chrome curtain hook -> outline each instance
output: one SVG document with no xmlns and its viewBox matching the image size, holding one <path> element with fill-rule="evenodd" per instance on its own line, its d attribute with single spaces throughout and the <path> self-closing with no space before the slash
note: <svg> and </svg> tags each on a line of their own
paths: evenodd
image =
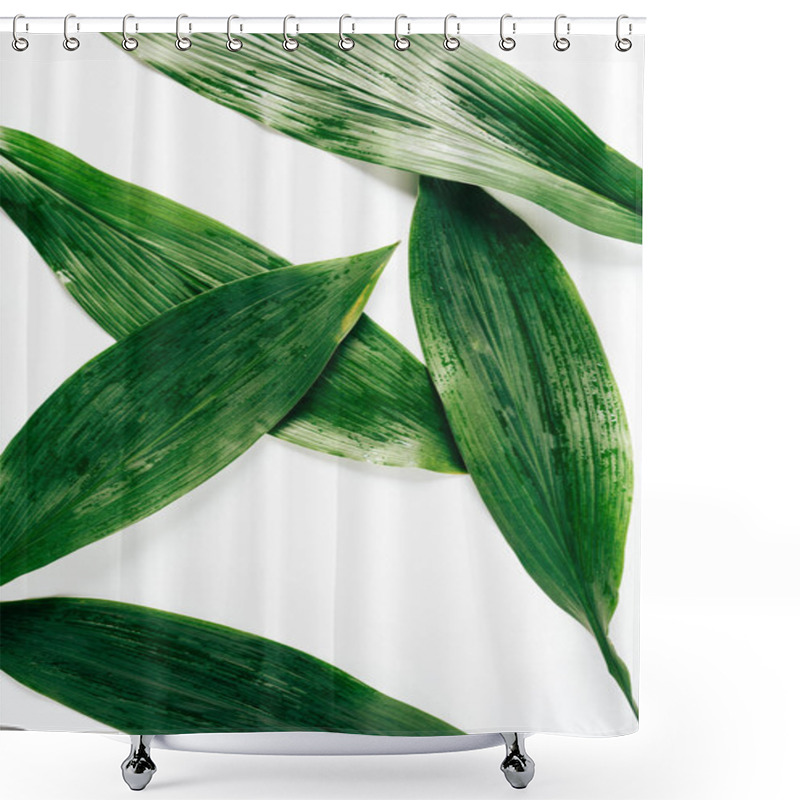
<svg viewBox="0 0 800 800">
<path fill-rule="evenodd" d="M 242 41 L 232 35 L 232 21 L 240 18 L 236 15 L 229 15 L 227 22 L 227 37 L 226 46 L 229 51 L 236 52 L 242 49 L 243 45 Z"/>
<path fill-rule="evenodd" d="M 555 17 L 554 24 L 554 48 L 560 52 L 563 52 L 569 49 L 571 42 L 564 36 L 559 36 L 559 20 L 568 18 L 564 14 L 560 14 Z M 566 33 L 570 34 L 570 23 L 567 21 L 566 28 Z"/>
<path fill-rule="evenodd" d="M 67 51 L 76 51 L 80 45 L 80 41 L 75 37 L 69 34 L 68 25 L 70 19 L 75 19 L 77 15 L 69 13 L 64 17 L 64 35 L 63 46 Z"/>
<path fill-rule="evenodd" d="M 283 29 L 283 48 L 287 51 L 291 52 L 297 50 L 299 46 L 299 42 L 297 38 L 292 38 L 288 33 L 288 24 L 289 20 L 296 20 L 296 16 L 288 15 L 284 18 Z M 296 23 L 296 32 L 298 32 L 299 28 Z"/>
<path fill-rule="evenodd" d="M 512 14 L 503 14 L 500 20 L 500 40 L 499 45 L 502 50 L 507 51 L 513 50 L 516 45 L 516 41 L 513 37 L 505 35 L 505 21 L 512 18 Z M 512 23 L 512 33 L 516 33 L 516 28 L 515 23 Z"/>
<path fill-rule="evenodd" d="M 444 38 L 442 41 L 442 46 L 445 50 L 449 50 L 451 53 L 461 47 L 461 40 L 456 36 L 450 36 L 450 20 L 459 18 L 454 14 L 448 14 L 444 19 Z M 456 33 L 461 33 L 461 23 L 456 22 Z"/>
<path fill-rule="evenodd" d="M 339 39 L 338 46 L 344 51 L 352 50 L 355 45 L 355 41 L 350 37 L 344 35 L 343 28 L 344 21 L 348 19 L 352 19 L 351 15 L 345 14 L 339 17 Z M 351 32 L 354 32 L 355 28 L 354 24 L 351 22 Z"/>
<path fill-rule="evenodd" d="M 181 20 L 188 18 L 188 14 L 179 14 L 176 19 L 176 38 L 175 45 L 178 50 L 185 51 L 189 49 L 192 45 L 191 39 L 181 34 L 180 27 Z"/>
<path fill-rule="evenodd" d="M 407 19 L 407 15 L 397 15 L 395 19 L 394 32 L 395 39 L 394 40 L 394 48 L 399 51 L 404 51 L 409 49 L 411 45 L 410 39 L 399 34 L 399 24 L 401 19 Z M 410 33 L 410 26 L 407 22 L 407 33 Z"/>
<path fill-rule="evenodd" d="M 616 21 L 616 39 L 615 46 L 618 51 L 622 52 L 626 52 L 630 50 L 632 46 L 632 41 L 628 38 L 621 38 L 621 20 L 630 18 L 626 15 L 619 15 Z M 631 35 L 632 31 L 632 26 L 630 22 L 628 24 L 628 35 Z"/>
<path fill-rule="evenodd" d="M 133 51 L 138 47 L 139 43 L 137 38 L 128 35 L 127 30 L 127 23 L 129 19 L 135 19 L 134 15 L 130 14 L 126 14 L 123 18 L 122 25 L 122 37 L 121 46 L 127 51 Z"/>
<path fill-rule="evenodd" d="M 17 30 L 18 24 L 18 20 L 26 18 L 21 13 L 14 16 L 12 24 L 12 46 L 15 51 L 21 52 L 27 49 L 29 45 L 29 41 L 25 38 L 19 36 Z"/>
<path fill-rule="evenodd" d="M 443 47 L 450 52 L 457 50 L 460 45 L 460 40 L 456 37 L 450 35 L 448 29 L 450 19 L 457 19 L 457 15 L 453 14 L 447 14 L 444 20 L 444 32 Z M 456 31 L 459 32 L 460 25 L 457 23 Z"/>
</svg>

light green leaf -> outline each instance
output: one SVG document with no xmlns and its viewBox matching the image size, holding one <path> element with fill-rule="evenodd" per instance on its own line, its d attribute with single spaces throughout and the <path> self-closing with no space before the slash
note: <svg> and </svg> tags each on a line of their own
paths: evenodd
<svg viewBox="0 0 800 800">
<path fill-rule="evenodd" d="M 572 280 L 554 254 L 526 224 L 479 188 L 423 178 L 412 224 L 410 251 L 412 303 L 425 356 L 468 470 L 496 523 L 528 573 L 554 602 L 584 625 L 597 639 L 610 671 L 636 712 L 628 671 L 608 638 L 609 623 L 617 604 L 633 490 L 633 469 L 631 443 L 622 401 L 597 332 Z"/>
<path fill-rule="evenodd" d="M 0 204 L 30 241 L 78 303 L 111 335 L 119 339 L 178 303 L 233 280 L 289 265 L 288 261 L 220 223 L 157 194 L 104 173 L 62 149 L 22 131 L 0 127 Z M 446 472 L 462 472 L 463 467 L 426 368 L 394 338 L 368 318 L 363 316 L 301 404 L 294 408 L 271 435 L 320 451 L 392 466 L 417 467 Z"/>
<path fill-rule="evenodd" d="M 379 275 L 394 250 L 393 246 L 348 258 L 276 270 L 212 289 L 156 317 L 81 367 L 40 406 L 0 456 L 0 583 L 4 583 L 146 517 L 205 481 L 248 449 L 260 436 L 277 424 L 308 390 L 346 334 L 355 323 Z"/>
<path fill-rule="evenodd" d="M 605 143 L 560 100 L 507 63 L 464 40 L 456 52 L 445 51 L 438 35 L 416 35 L 409 50 L 398 54 L 389 35 L 360 35 L 356 48 L 343 53 L 335 35 L 304 34 L 295 53 L 284 52 L 280 35 L 247 35 L 243 49 L 231 54 L 218 34 L 194 34 L 191 51 L 177 51 L 172 34 L 148 34 L 139 37 L 140 46 L 130 55 L 201 95 L 304 142 L 338 154 L 417 173 L 499 189 L 524 197 L 591 231 L 635 242 L 641 241 L 641 169 Z M 117 34 L 107 34 L 118 48 Z"/>
<path fill-rule="evenodd" d="M 320 731 L 380 735 L 426 736 L 462 734 L 460 730 L 416 708 L 384 694 L 330 664 L 291 647 L 246 632 L 189 617 L 140 606 L 95 599 L 53 597 L 0 604 L 2 670 L 30 688 L 122 732 L 156 734 L 287 731 Z"/>
<path fill-rule="evenodd" d="M 463 473 L 465 469 L 428 371 L 422 363 L 368 317 L 363 316 L 334 354 L 329 365 L 312 388 L 285 419 L 269 432 L 276 437 L 332 454 L 389 466 L 411 466 L 447 473 Z"/>
</svg>

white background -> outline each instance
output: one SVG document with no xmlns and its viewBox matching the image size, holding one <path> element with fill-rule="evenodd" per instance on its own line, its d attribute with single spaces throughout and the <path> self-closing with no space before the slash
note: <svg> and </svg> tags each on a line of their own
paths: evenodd
<svg viewBox="0 0 800 800">
<path fill-rule="evenodd" d="M 705 3 L 700 14 L 689 2 L 647 3 L 621 9 L 605 3 L 573 2 L 566 8 L 512 4 L 501 9 L 463 0 L 457 7 L 433 1 L 397 7 L 384 3 L 350 2 L 347 8 L 298 0 L 286 13 L 312 15 L 348 13 L 486 16 L 500 13 L 611 16 L 624 12 L 648 16 L 645 115 L 644 506 L 643 527 L 641 731 L 634 736 L 603 741 L 541 736 L 528 741 L 539 771 L 528 792 L 540 798 L 788 798 L 797 796 L 795 762 L 800 694 L 796 677 L 800 599 L 796 575 L 800 544 L 794 506 L 798 473 L 796 293 L 798 289 L 793 183 L 800 178 L 792 117 L 796 65 L 789 45 L 797 11 Z M 499 750 L 436 756 L 339 758 L 235 757 L 157 752 L 160 772 L 147 791 L 174 798 L 355 798 L 502 797 L 510 792 L 498 770 Z M 0 765 L 6 797 L 108 798 L 127 791 L 117 771 L 125 746 L 103 738 L 64 734 L 0 734 Z M 172 14 L 285 13 L 245 1 L 230 9 L 197 0 L 191 8 L 141 1 L 134 7 L 84 2 L 79 8 L 44 2 L 18 11 L 32 14 Z"/>
</svg>

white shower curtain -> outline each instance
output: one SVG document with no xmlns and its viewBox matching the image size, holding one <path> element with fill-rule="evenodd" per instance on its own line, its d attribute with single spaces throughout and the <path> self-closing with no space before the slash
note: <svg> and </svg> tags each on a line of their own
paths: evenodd
<svg viewBox="0 0 800 800">
<path fill-rule="evenodd" d="M 502 51 L 495 36 L 462 36 L 460 48 L 448 53 L 437 36 L 413 37 L 408 52 L 395 50 L 391 36 L 356 36 L 353 51 L 340 50 L 335 35 L 302 36 L 294 53 L 281 48 L 281 36 L 244 37 L 240 52 L 226 50 L 224 34 L 199 34 L 179 53 L 170 34 L 141 34 L 136 51 L 120 48 L 119 35 L 85 34 L 71 53 L 57 36 L 32 37 L 29 49 L 17 53 L 6 34 L 0 43 L 1 408 L 3 563 L 2 724 L 23 729 L 131 732 L 140 719 L 154 732 L 316 730 L 415 735 L 521 731 L 603 736 L 637 729 L 640 358 L 642 41 L 621 52 L 610 35 L 578 37 L 561 53 L 547 36 L 518 36 L 513 50 Z M 426 430 L 387 429 L 376 445 L 350 435 L 351 453 L 250 431 L 302 412 L 317 375 L 334 367 L 361 311 L 408 350 L 408 376 L 369 371 L 365 382 L 398 379 L 409 395 L 388 403 L 387 414 L 422 418 Z M 268 684 L 267 665 L 283 664 L 282 680 L 260 689 L 262 725 L 232 708 L 228 727 L 192 694 L 210 634 L 232 647 L 272 648 L 241 673 Z M 189 426 L 201 415 L 204 434 L 184 452 L 180 436 L 144 466 L 116 447 L 123 430 L 142 443 L 160 402 Z M 268 341 L 254 349 L 199 351 L 222 346 L 216 319 L 229 337 L 255 300 L 213 298 L 236 280 L 268 309 L 251 322 Z M 259 378 L 241 377 L 242 408 L 202 418 L 234 376 L 214 372 L 258 362 Z M 176 492 L 142 500 L 149 469 L 163 457 Z M 569 375 L 569 355 L 586 360 L 583 386 L 559 387 L 554 374 Z M 219 697 L 251 697 L 226 674 L 207 674 Z M 165 304 L 168 265 L 176 263 L 185 284 Z M 335 399 L 356 412 L 374 400 L 340 392 Z M 224 457 L 219 442 L 240 425 L 249 429 Z M 247 409 L 280 394 L 268 422 Z M 127 671 L 134 698 L 110 704 Z M 165 395 L 134 398 L 154 374 Z M 512 307 L 519 313 L 486 320 L 487 309 Z M 208 399 L 198 363 L 218 385 Z M 478 275 L 484 261 L 497 271 L 485 286 Z M 500 88 L 523 99 L 514 107 L 504 103 Z M 216 262 L 225 276 L 197 277 Z M 190 686 L 185 708 L 171 693 Z M 168 663 L 170 636 L 181 664 Z M 225 664 L 224 645 L 207 663 Z M 322 689 L 314 709 L 312 672 Z M 460 334 L 471 308 L 473 333 Z M 502 290 L 507 307 L 484 293 Z M 125 379 L 106 377 L 121 363 Z M 72 414 L 87 427 L 70 432 Z M 508 263 L 491 261 L 504 246 Z M 282 75 L 267 59 L 289 64 Z M 294 716 L 280 716 L 292 697 Z"/>
</svg>

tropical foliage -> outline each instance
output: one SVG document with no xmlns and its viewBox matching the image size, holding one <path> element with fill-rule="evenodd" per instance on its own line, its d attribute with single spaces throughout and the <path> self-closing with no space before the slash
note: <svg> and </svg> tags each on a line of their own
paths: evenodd
<svg viewBox="0 0 800 800">
<path fill-rule="evenodd" d="M 0 583 L 5 583 L 141 520 L 205 482 L 266 433 L 322 453 L 386 465 L 464 474 L 454 480 L 472 480 L 507 543 L 541 591 L 594 636 L 611 674 L 638 717 L 631 677 L 608 634 L 618 601 L 633 491 L 632 450 L 622 399 L 597 331 L 564 265 L 533 230 L 480 186 L 516 193 L 593 232 L 637 242 L 641 234 L 641 169 L 602 141 L 562 102 L 510 65 L 465 42 L 456 54 L 444 51 L 438 37 L 415 36 L 413 48 L 398 55 L 387 36 L 361 36 L 354 51 L 342 52 L 334 36 L 306 35 L 298 52 L 286 55 L 275 36 L 249 36 L 242 51 L 228 53 L 216 35 L 199 34 L 189 52 L 178 52 L 170 35 L 144 35 L 132 56 L 192 90 L 265 125 L 333 153 L 421 174 L 409 241 L 412 304 L 425 365 L 361 311 L 396 245 L 300 267 L 205 215 L 98 170 L 64 150 L 22 131 L 0 128 L 0 203 L 80 306 L 117 341 L 66 379 L 20 428 L 0 458 Z M 312 656 L 252 634 L 150 608 L 84 598 L 53 597 L 1 604 L 3 669 L 29 687 L 119 730 L 154 733 L 277 730 L 317 730 L 394 735 L 442 735 L 462 732 Z"/>
</svg>

